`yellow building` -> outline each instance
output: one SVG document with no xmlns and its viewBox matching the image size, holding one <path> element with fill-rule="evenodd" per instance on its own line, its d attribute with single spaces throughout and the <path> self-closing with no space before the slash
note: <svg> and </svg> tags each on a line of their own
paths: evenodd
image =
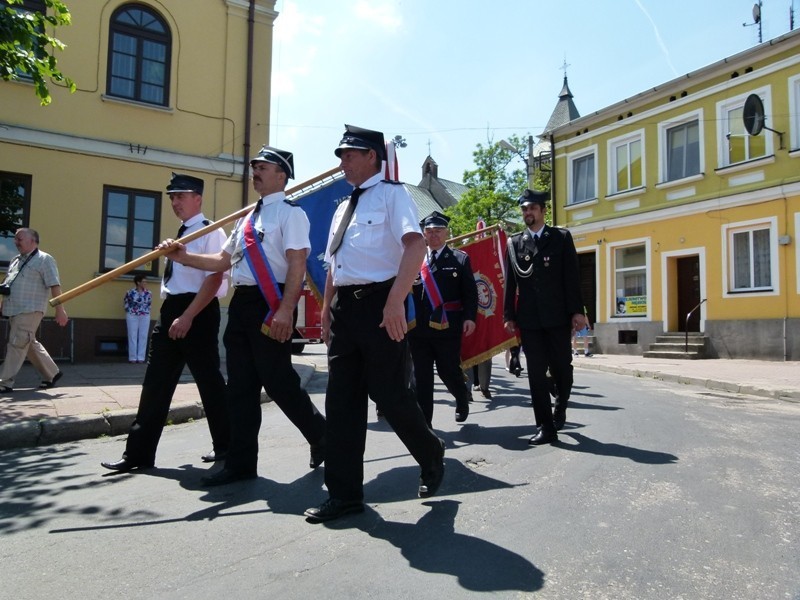
<svg viewBox="0 0 800 600">
<path fill-rule="evenodd" d="M 164 237 L 174 237 L 179 224 L 164 190 L 173 171 L 200 177 L 205 181 L 204 213 L 208 219 L 217 220 L 252 202 L 250 184 L 244 175 L 245 161 L 267 142 L 273 24 L 277 16 L 274 0 L 107 0 L 69 0 L 73 25 L 57 29 L 56 36 L 68 45 L 57 57 L 60 70 L 78 84 L 76 93 L 51 85 L 52 105 L 41 108 L 29 81 L 0 82 L 0 176 L 5 198 L 14 191 L 19 198 L 18 225 L 34 227 L 41 235 L 41 248 L 55 256 L 65 292 L 148 252 Z M 44 341 L 55 357 L 84 361 L 124 355 L 126 333 L 122 300 L 135 272 L 148 274 L 154 294 L 153 318 L 159 307 L 157 287 L 165 263 L 156 261 L 65 303 L 71 322 L 66 333 L 45 322 L 43 328 Z M 4 270 L 15 253 L 13 231 L 0 240 L 0 269 Z M 27 9 L 44 10 L 43 0 L 25 0 Z"/>
<path fill-rule="evenodd" d="M 800 248 L 797 237 L 800 226 L 800 31 L 795 31 L 544 132 L 553 149 L 554 221 L 572 231 L 580 256 L 584 292 L 590 313 L 595 317 L 595 348 L 602 353 L 639 354 L 667 349 L 665 334 L 673 333 L 675 355 L 682 356 L 688 332 L 696 332 L 703 345 L 700 356 L 800 360 Z"/>
</svg>

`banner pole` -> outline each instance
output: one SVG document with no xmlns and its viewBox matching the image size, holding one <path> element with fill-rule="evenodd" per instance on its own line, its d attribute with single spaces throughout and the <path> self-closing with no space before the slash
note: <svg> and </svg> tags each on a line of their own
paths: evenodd
<svg viewBox="0 0 800 600">
<path fill-rule="evenodd" d="M 104 284 L 109 281 L 127 273 L 144 264 L 157 259 L 171 251 L 167 248 L 154 250 L 59 295 L 49 300 L 49 304 L 54 307 Z M 227 224 L 248 214 L 255 204 L 254 203 L 239 210 L 177 240 L 179 242 L 185 244 L 218 229 Z M 325 172 L 320 175 L 287 190 L 286 195 L 296 192 L 340 171 L 338 167 Z"/>
</svg>

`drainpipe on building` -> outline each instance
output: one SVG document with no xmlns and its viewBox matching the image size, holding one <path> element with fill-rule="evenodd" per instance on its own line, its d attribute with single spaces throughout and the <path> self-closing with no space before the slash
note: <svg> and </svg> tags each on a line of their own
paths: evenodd
<svg viewBox="0 0 800 600">
<path fill-rule="evenodd" d="M 249 0 L 248 21 L 247 60 L 246 89 L 245 124 L 243 152 L 243 166 L 242 195 L 241 206 L 244 207 L 248 205 L 249 189 L 249 170 L 251 115 L 252 110 L 253 62 L 254 35 L 255 5 L 256 0 Z"/>
<path fill-rule="evenodd" d="M 552 217 L 552 225 L 557 226 L 555 202 L 556 194 L 555 147 L 554 135 L 550 134 L 551 154 L 551 166 L 550 170 L 551 174 L 551 195 Z"/>
</svg>

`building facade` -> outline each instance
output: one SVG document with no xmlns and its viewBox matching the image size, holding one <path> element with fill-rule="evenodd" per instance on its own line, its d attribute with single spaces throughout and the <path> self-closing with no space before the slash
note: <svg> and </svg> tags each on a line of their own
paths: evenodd
<svg viewBox="0 0 800 600">
<path fill-rule="evenodd" d="M 173 170 L 204 179 L 204 214 L 211 220 L 221 219 L 253 201 L 244 161 L 267 142 L 268 128 L 273 24 L 277 16 L 274 0 L 108 0 L 70 0 L 72 25 L 58 29 L 56 34 L 68 47 L 57 55 L 60 70 L 78 84 L 76 93 L 51 85 L 52 105 L 41 108 L 29 81 L 0 82 L 0 179 L 6 211 L 14 213 L 17 226 L 29 226 L 40 232 L 42 249 L 56 256 L 64 292 L 151 251 L 161 239 L 174 236 L 179 225 L 164 190 Z M 136 272 L 149 276 L 155 299 L 164 261 L 148 262 L 137 270 L 68 301 L 65 306 L 72 322 L 65 333 L 43 325 L 44 342 L 59 357 L 78 361 L 116 359 L 124 348 L 125 326 L 122 298 Z M 0 237 L 0 269 L 4 270 L 15 253 L 12 230 Z M 44 10 L 41 0 L 25 0 L 26 9 Z M 154 301 L 154 316 L 160 302 Z"/>
<path fill-rule="evenodd" d="M 796 238 L 800 227 L 800 32 L 792 32 L 597 111 L 554 127 L 543 134 L 553 148 L 552 189 L 555 222 L 572 230 L 580 256 L 584 295 L 595 320 L 595 345 L 603 353 L 644 354 L 661 334 L 697 332 L 704 336 L 706 357 L 800 360 L 800 247 Z"/>
</svg>

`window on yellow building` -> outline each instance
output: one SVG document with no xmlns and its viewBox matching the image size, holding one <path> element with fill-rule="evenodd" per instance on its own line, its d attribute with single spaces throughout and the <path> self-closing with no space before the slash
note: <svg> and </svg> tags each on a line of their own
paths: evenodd
<svg viewBox="0 0 800 600">
<path fill-rule="evenodd" d="M 619 247 L 614 250 L 614 271 L 615 293 L 614 316 L 646 316 L 648 311 L 647 298 L 647 253 L 645 244 L 638 244 L 629 246 Z"/>
<path fill-rule="evenodd" d="M 747 133 L 744 127 L 743 116 L 743 108 L 747 97 L 752 93 L 757 93 L 764 103 L 766 109 L 771 103 L 770 93 L 768 87 L 753 92 L 745 93 L 718 103 L 717 110 L 719 128 L 718 142 L 720 147 L 719 156 L 719 166 L 724 167 L 763 157 L 772 153 L 771 137 L 762 133 L 757 136 L 752 136 Z"/>
<path fill-rule="evenodd" d="M 597 199 L 597 184 L 595 163 L 596 146 L 587 149 L 581 150 L 568 157 L 568 177 L 570 188 L 568 192 L 568 203 L 571 204 Z"/>
<path fill-rule="evenodd" d="M 730 230 L 730 235 L 731 291 L 763 291 L 772 289 L 771 244 L 771 232 L 769 226 L 762 225 L 748 229 Z"/>
<path fill-rule="evenodd" d="M 109 271 L 121 265 L 136 259 L 150 252 L 159 242 L 158 236 L 159 228 L 158 216 L 161 209 L 161 194 L 157 192 L 136 190 L 106 186 L 104 189 L 102 238 L 101 243 L 102 251 L 100 271 Z M 157 260 L 140 266 L 135 271 L 157 276 Z"/>
<path fill-rule="evenodd" d="M 643 187 L 644 183 L 642 133 L 637 134 L 611 140 L 608 147 L 610 173 L 609 174 L 609 194 L 619 193 Z"/>
<path fill-rule="evenodd" d="M 110 24 L 107 93 L 112 96 L 163 106 L 168 105 L 171 44 L 171 35 L 166 22 L 158 15 L 146 7 L 136 4 L 127 4 L 116 10 L 112 16 Z"/>
<path fill-rule="evenodd" d="M 29 226 L 32 175 L 6 172 L 0 172 L 0 266 L 8 266 L 10 262 L 18 253 L 14 243 L 14 235 L 17 228 Z"/>
<path fill-rule="evenodd" d="M 666 129 L 666 147 L 667 181 L 674 181 L 700 173 L 700 153 L 699 120 L 695 120 L 672 127 Z"/>
</svg>

